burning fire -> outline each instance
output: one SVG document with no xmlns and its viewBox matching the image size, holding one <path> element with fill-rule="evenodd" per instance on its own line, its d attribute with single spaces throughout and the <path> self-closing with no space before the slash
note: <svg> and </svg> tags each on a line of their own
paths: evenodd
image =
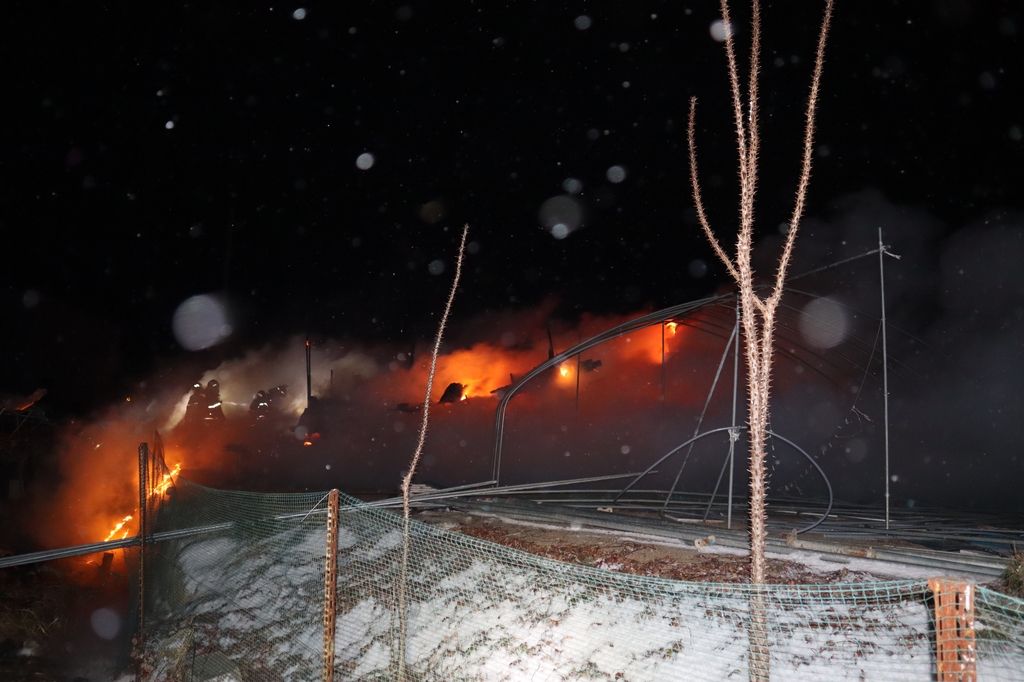
<svg viewBox="0 0 1024 682">
<path fill-rule="evenodd" d="M 154 486 L 150 493 L 150 497 L 154 497 L 158 495 L 163 495 L 169 488 L 173 484 L 175 479 L 181 471 L 181 463 L 177 463 L 169 473 L 164 474 L 160 482 Z"/>
<path fill-rule="evenodd" d="M 190 397 L 191 379 L 164 392 L 154 383 L 148 396 L 121 397 L 102 420 L 74 423 L 62 435 L 61 475 L 68 484 L 61 489 L 59 503 L 39 532 L 49 541 L 73 544 L 132 537 L 139 514 L 131 509 L 138 500 L 136 460 L 130 454 L 156 430 L 168 434 L 167 462 L 187 461 L 192 469 L 217 472 L 222 463 L 235 462 L 236 453 L 225 448 L 228 443 L 247 443 L 257 431 L 250 428 L 250 403 L 255 391 L 288 384 L 289 400 L 281 405 L 282 424 L 293 425 L 305 406 L 303 354 L 308 349 L 314 354 L 312 394 L 345 402 L 344 413 L 331 404 L 332 416 L 346 425 L 333 434 L 335 446 L 356 447 L 368 442 L 382 463 L 408 434 L 408 418 L 395 413 L 398 405 L 418 406 L 429 370 L 429 357 L 423 353 L 410 357 L 391 347 L 370 352 L 307 342 L 297 337 L 284 349 L 265 347 L 206 371 L 201 382 L 220 381 L 227 420 L 202 432 L 202 439 L 181 425 Z M 563 361 L 521 394 L 516 410 L 523 419 L 533 409 L 538 417 L 550 418 L 550 405 L 563 405 L 595 421 L 620 414 L 624 401 L 639 404 L 648 399 L 688 405 L 702 398 L 692 391 L 693 373 L 672 368 L 703 359 L 705 343 L 685 325 L 668 321 L 616 338 Z M 547 359 L 629 318 L 584 315 L 573 325 L 547 321 L 551 309 L 542 309 L 469 329 L 464 343 L 439 356 L 431 403 L 437 403 L 448 385 L 461 384 L 462 390 L 452 399 L 468 409 L 448 413 L 449 427 L 460 429 L 456 447 L 477 437 L 476 422 L 508 387 Z M 179 464 L 152 482 L 151 496 L 166 495 L 183 467 Z M 258 477 L 260 469 L 247 470 L 249 458 L 240 458 L 230 472 Z M 296 444 L 316 447 L 319 436 L 308 432 Z M 379 436 L 377 417 L 383 421 L 387 444 Z M 480 435 L 487 431 L 486 416 L 481 417 Z"/>
<path fill-rule="evenodd" d="M 130 521 L 133 519 L 133 515 L 127 515 L 119 522 L 118 522 L 103 541 L 108 542 L 113 539 L 116 534 Z M 128 536 L 129 532 L 126 529 L 120 539 L 124 539 Z"/>
<path fill-rule="evenodd" d="M 149 494 L 150 499 L 155 497 L 164 495 L 174 482 L 181 470 L 181 463 L 177 463 L 170 472 L 164 474 L 159 482 L 153 486 Z M 122 531 L 128 522 L 134 518 L 133 514 L 129 514 L 116 524 L 103 541 L 108 542 L 115 538 L 118 533 Z M 124 539 L 128 537 L 131 529 L 125 529 L 119 539 Z"/>
</svg>

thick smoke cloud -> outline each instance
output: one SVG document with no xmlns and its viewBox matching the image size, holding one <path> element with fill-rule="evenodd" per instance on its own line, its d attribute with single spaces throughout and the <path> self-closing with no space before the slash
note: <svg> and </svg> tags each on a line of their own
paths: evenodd
<svg viewBox="0 0 1024 682">
<path fill-rule="evenodd" d="M 809 222 L 799 240 L 794 273 L 809 271 L 877 248 L 879 227 L 890 252 L 901 257 L 884 259 L 890 378 L 890 490 L 894 504 L 910 505 L 923 502 L 953 506 L 1023 509 L 1024 499 L 1017 483 L 1024 474 L 1024 460 L 1016 446 L 1015 420 L 1024 412 L 1020 383 L 1024 375 L 1024 282 L 1019 265 L 1024 257 L 1024 220 L 1019 216 L 998 214 L 956 230 L 948 230 L 920 209 L 895 206 L 876 191 L 866 191 L 843 199 L 828 222 Z M 808 443 L 818 442 L 823 466 L 844 482 L 843 494 L 856 501 L 881 502 L 884 494 L 884 443 L 879 328 L 880 297 L 877 254 L 791 283 L 794 290 L 809 290 L 847 305 L 852 324 L 847 355 L 858 357 L 859 366 L 823 395 L 821 386 L 800 383 L 777 390 L 773 422 L 803 435 Z M 777 368 L 780 381 L 796 369 L 782 363 Z M 823 425 L 841 417 L 833 434 Z M 855 352 L 858 338 L 866 350 Z M 854 392 L 864 379 L 863 393 Z"/>
</svg>

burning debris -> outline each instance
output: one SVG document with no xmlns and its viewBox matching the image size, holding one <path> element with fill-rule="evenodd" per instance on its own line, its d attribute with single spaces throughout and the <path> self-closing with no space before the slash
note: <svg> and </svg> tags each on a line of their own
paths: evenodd
<svg viewBox="0 0 1024 682">
<path fill-rule="evenodd" d="M 447 387 L 438 402 L 440 404 L 448 404 L 460 402 L 466 399 L 465 388 L 462 383 L 452 382 Z"/>
<path fill-rule="evenodd" d="M 8 394 L 0 395 L 0 410 L 18 412 L 23 412 L 29 409 L 47 394 L 47 389 L 38 389 L 28 396 L 23 396 L 15 394 Z"/>
</svg>

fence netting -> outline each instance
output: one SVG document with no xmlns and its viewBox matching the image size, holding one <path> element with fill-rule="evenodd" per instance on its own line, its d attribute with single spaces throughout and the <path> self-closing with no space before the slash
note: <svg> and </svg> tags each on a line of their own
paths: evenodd
<svg viewBox="0 0 1024 682">
<path fill-rule="evenodd" d="M 139 654 L 144 681 L 205 680 L 231 681 L 394 680 L 402 673 L 410 680 L 528 680 L 900 680 L 1024 680 L 1024 601 L 972 585 L 948 602 L 957 609 L 959 628 L 944 628 L 945 644 L 936 645 L 937 597 L 928 582 L 912 580 L 832 585 L 743 585 L 671 581 L 561 563 L 418 522 L 408 521 L 408 559 L 403 572 L 404 519 L 341 494 L 337 516 L 336 591 L 330 621 L 334 623 L 333 666 L 325 672 L 325 578 L 328 514 L 326 493 L 269 495 L 211 490 L 179 478 L 173 492 L 153 515 L 144 557 L 142 626 Z"/>
</svg>

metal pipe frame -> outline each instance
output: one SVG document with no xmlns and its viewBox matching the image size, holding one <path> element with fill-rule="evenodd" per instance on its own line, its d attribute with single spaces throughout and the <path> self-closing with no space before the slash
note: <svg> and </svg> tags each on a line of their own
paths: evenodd
<svg viewBox="0 0 1024 682">
<path fill-rule="evenodd" d="M 698 435 L 675 447 L 655 462 L 646 470 L 637 476 L 624 488 L 618 494 L 612 501 L 616 502 L 630 489 L 657 466 L 667 459 L 695 441 L 716 433 L 727 431 L 731 434 L 743 430 L 749 430 L 746 426 L 733 426 L 714 429 Z M 834 501 L 833 489 L 828 478 L 818 463 L 805 451 L 792 441 L 769 430 L 767 434 L 771 437 L 776 438 L 789 445 L 803 455 L 817 470 L 825 483 L 828 490 L 829 500 L 826 511 L 817 521 L 805 527 L 795 530 L 798 534 L 810 531 L 822 523 L 830 515 Z"/>
</svg>

